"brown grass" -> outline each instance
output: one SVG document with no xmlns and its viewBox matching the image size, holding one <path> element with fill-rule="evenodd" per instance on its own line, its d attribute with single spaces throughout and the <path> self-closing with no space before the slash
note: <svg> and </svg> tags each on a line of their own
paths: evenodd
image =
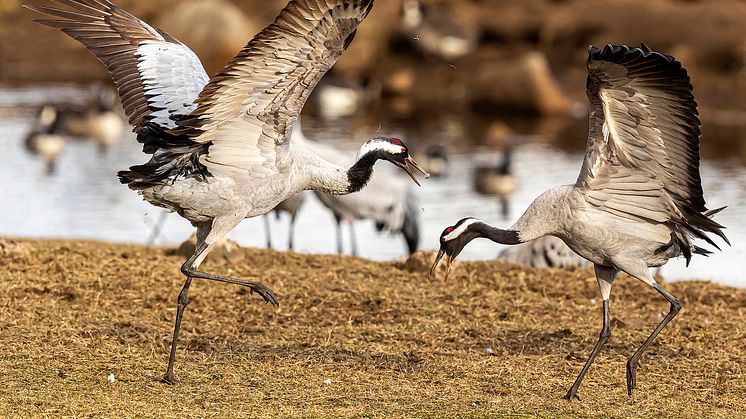
<svg viewBox="0 0 746 419">
<path fill-rule="evenodd" d="M 429 279 L 418 264 L 378 263 L 359 259 L 246 250 L 241 263 L 205 263 L 206 270 L 261 280 L 272 287 L 282 302 L 279 310 L 261 303 L 259 299 L 233 286 L 202 282 L 193 283 L 175 370 L 180 383 L 169 387 L 156 381 L 164 371 L 178 292 L 183 281 L 177 270 L 182 260 L 162 249 L 73 241 L 33 241 L 32 251 L 6 252 L 0 260 L 0 415 L 153 416 L 470 416 L 515 415 L 568 416 L 745 416 L 746 291 L 700 282 L 673 283 L 666 286 L 686 303 L 684 310 L 644 356 L 638 374 L 638 392 L 630 399 L 625 393 L 624 362 L 669 307 L 653 291 L 626 277 L 618 280 L 612 298 L 613 337 L 587 376 L 579 402 L 560 401 L 595 341 L 600 323 L 600 306 L 595 284 L 589 271 L 534 270 L 493 262 L 463 263 L 451 280 Z M 106 381 L 114 373 L 116 382 Z"/>
</svg>

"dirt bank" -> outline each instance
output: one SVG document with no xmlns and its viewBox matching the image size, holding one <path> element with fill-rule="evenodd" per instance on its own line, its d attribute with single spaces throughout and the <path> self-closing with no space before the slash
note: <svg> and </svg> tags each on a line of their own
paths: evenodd
<svg viewBox="0 0 746 419">
<path fill-rule="evenodd" d="M 496 262 L 464 263 L 450 281 L 429 278 L 419 269 L 410 272 L 404 263 L 378 263 L 359 259 L 246 250 L 239 263 L 207 262 L 207 270 L 258 279 L 273 287 L 282 304 L 277 310 L 235 287 L 196 281 L 182 330 L 184 347 L 179 350 L 176 371 L 180 384 L 171 388 L 158 382 L 166 362 L 177 295 L 182 279 L 177 271 L 182 259 L 163 249 L 84 242 L 29 241 L 5 248 L 0 265 L 0 415 L 153 416 L 338 416 L 365 415 L 432 416 L 512 414 L 634 416 L 736 416 L 746 414 L 746 329 L 746 291 L 700 282 L 673 283 L 667 287 L 685 302 L 685 309 L 654 345 L 640 367 L 638 391 L 632 399 L 625 394 L 624 362 L 668 308 L 654 292 L 627 278 L 620 279 L 613 293 L 613 337 L 591 370 L 580 393 L 584 401 L 568 403 L 560 400 L 596 339 L 601 310 L 591 272 L 524 269 Z"/>
</svg>

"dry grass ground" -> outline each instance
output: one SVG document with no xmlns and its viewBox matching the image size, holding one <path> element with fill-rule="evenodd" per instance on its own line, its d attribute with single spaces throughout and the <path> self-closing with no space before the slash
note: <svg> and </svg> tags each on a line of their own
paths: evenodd
<svg viewBox="0 0 746 419">
<path fill-rule="evenodd" d="M 655 292 L 626 277 L 616 283 L 612 299 L 613 336 L 581 387 L 582 402 L 560 401 L 596 340 L 601 315 L 596 286 L 589 271 L 531 270 L 494 262 L 464 263 L 449 281 L 428 278 L 419 263 L 378 263 L 359 259 L 246 250 L 243 260 L 234 264 L 206 262 L 207 270 L 260 280 L 271 286 L 282 302 L 278 310 L 232 285 L 194 282 L 175 369 L 180 383 L 172 388 L 156 381 L 164 372 L 178 292 L 183 281 L 177 270 L 182 260 L 162 249 L 83 242 L 33 241 L 28 255 L 21 251 L 0 251 L 0 416 L 256 416 L 260 417 L 313 416 L 490 416 L 497 415 L 586 416 L 746 416 L 746 291 L 700 282 L 675 282 L 667 287 L 685 302 L 685 309 L 645 355 L 638 373 L 639 391 L 630 399 L 625 393 L 624 362 L 669 308 Z"/>
</svg>

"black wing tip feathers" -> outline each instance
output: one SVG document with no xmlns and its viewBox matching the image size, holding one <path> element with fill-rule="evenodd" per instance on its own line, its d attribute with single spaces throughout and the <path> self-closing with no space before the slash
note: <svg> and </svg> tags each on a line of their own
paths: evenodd
<svg viewBox="0 0 746 419">
<path fill-rule="evenodd" d="M 710 231 L 714 233 L 722 239 L 728 246 L 732 246 L 729 240 L 725 234 L 725 233 L 721 230 L 727 228 L 711 219 L 714 217 L 714 216 L 727 208 L 727 206 L 722 207 L 704 212 L 703 215 L 709 219 L 715 226 Z M 719 250 L 722 250 L 718 246 L 714 246 Z"/>
<path fill-rule="evenodd" d="M 618 45 L 612 44 L 606 44 L 602 50 L 589 44 L 588 54 L 589 52 L 588 62 L 599 61 L 604 61 L 618 63 L 637 56 L 645 58 L 649 58 L 658 59 L 664 62 L 681 66 L 680 63 L 672 56 L 650 49 L 646 44 L 642 43 L 639 48 L 622 44 Z"/>
</svg>

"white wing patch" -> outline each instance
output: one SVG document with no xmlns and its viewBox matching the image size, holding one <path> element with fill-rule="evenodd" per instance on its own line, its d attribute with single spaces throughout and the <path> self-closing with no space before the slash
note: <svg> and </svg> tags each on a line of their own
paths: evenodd
<svg viewBox="0 0 746 419">
<path fill-rule="evenodd" d="M 149 105 L 156 110 L 151 113 L 154 122 L 165 128 L 176 128 L 176 123 L 171 117 L 175 115 L 186 115 L 196 108 L 195 100 L 208 82 L 209 78 L 196 54 L 184 45 L 166 42 L 150 41 L 144 41 L 139 46 L 135 55 L 138 60 L 138 69 L 140 73 Z"/>
</svg>

